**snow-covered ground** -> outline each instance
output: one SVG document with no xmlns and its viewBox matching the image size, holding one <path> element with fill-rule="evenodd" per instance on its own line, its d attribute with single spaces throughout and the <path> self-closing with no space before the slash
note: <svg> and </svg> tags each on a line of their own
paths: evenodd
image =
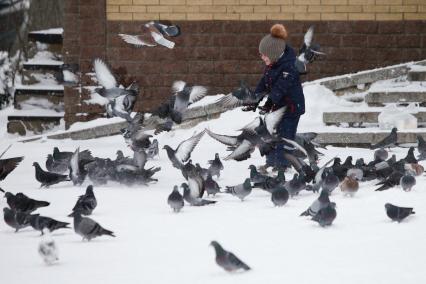
<svg viewBox="0 0 426 284">
<path fill-rule="evenodd" d="M 55 231 L 53 236 L 59 248 L 60 260 L 56 265 L 46 266 L 36 252 L 41 235 L 29 227 L 17 233 L 0 220 L 0 250 L 1 283 L 86 283 L 248 283 L 410 283 L 424 283 L 426 276 L 423 265 L 426 252 L 426 205 L 425 176 L 419 177 L 412 192 L 405 192 L 396 187 L 384 192 L 375 192 L 373 182 L 362 183 L 358 194 L 352 198 L 344 197 L 337 189 L 330 198 L 337 203 L 337 218 L 332 226 L 324 229 L 308 219 L 299 216 L 319 195 L 304 191 L 281 208 L 273 207 L 268 193 L 256 189 L 243 203 L 232 196 L 221 194 L 216 197 L 217 204 L 203 207 L 185 206 L 181 213 L 173 214 L 166 201 L 174 185 L 180 185 L 184 180 L 180 172 L 172 167 L 164 150 L 160 150 L 160 158 L 148 162 L 147 166 L 161 166 L 162 170 L 154 176 L 160 181 L 147 187 L 141 186 L 127 187 L 114 183 L 95 187 L 98 206 L 91 217 L 106 228 L 115 231 L 117 238 L 101 237 L 85 243 L 72 229 Z M 120 149 L 127 155 L 132 155 L 120 136 L 83 141 L 61 140 L 42 140 L 26 143 L 15 142 L 15 137 L 3 136 L 0 145 L 0 152 L 13 142 L 13 146 L 4 157 L 25 156 L 24 161 L 0 185 L 3 189 L 13 192 L 21 191 L 34 198 L 51 202 L 50 206 L 39 210 L 40 214 L 72 223 L 72 219 L 67 217 L 76 200 L 89 183 L 88 179 L 81 187 L 74 187 L 69 181 L 47 189 L 39 189 L 39 183 L 35 180 L 32 162 L 39 161 L 43 168 L 46 156 L 57 145 L 61 150 L 90 149 L 95 156 L 115 158 L 116 151 Z M 160 149 L 165 144 L 175 147 L 183 140 L 207 127 L 217 133 L 232 134 L 257 115 L 234 110 L 223 114 L 217 119 L 204 122 L 191 129 L 181 129 L 159 135 Z M 246 273 L 228 274 L 215 264 L 213 248 L 208 244 L 215 239 L 254 269 Z M 229 161 L 224 163 L 225 169 L 218 182 L 223 187 L 240 183 L 249 175 L 249 164 L 259 165 L 265 163 L 257 151 L 250 160 L 242 162 Z M 217 151 L 224 158 L 227 148 L 205 135 L 192 154 L 192 159 L 205 167 Z M 385 202 L 415 207 L 416 214 L 400 224 L 391 222 L 384 213 Z M 321 163 L 335 156 L 372 159 L 372 151 L 365 149 L 328 147 Z M 301 131 L 318 131 L 313 124 L 306 121 L 313 113 L 302 118 Z M 407 149 L 399 148 L 392 151 L 400 158 L 405 156 Z M 310 105 L 307 112 L 312 112 L 315 107 Z M 317 106 L 317 113 L 323 110 L 322 106 Z M 292 171 L 285 174 L 290 179 Z"/>
</svg>

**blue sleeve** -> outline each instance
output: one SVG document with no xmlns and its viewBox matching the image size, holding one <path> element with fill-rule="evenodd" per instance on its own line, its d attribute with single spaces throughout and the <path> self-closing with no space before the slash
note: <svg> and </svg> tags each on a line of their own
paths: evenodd
<svg viewBox="0 0 426 284">
<path fill-rule="evenodd" d="M 262 77 L 257 85 L 256 90 L 255 88 L 255 93 L 258 94 L 260 94 L 264 92 L 265 90 L 265 76 L 262 76 Z"/>
<path fill-rule="evenodd" d="M 299 79 L 298 74 L 296 74 L 297 70 L 292 70 L 289 72 L 284 71 L 279 77 L 272 88 L 271 92 L 269 93 L 269 97 L 275 105 L 276 104 L 282 104 L 283 100 L 284 97 L 289 95 L 289 90 L 298 83 Z"/>
</svg>

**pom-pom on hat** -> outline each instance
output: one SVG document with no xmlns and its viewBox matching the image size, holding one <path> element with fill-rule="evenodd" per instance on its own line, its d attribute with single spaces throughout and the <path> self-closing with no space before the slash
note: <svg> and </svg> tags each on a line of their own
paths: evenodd
<svg viewBox="0 0 426 284">
<path fill-rule="evenodd" d="M 285 49 L 286 45 L 285 39 L 287 38 L 287 31 L 285 27 L 281 24 L 274 24 L 271 28 L 270 33 L 262 38 L 259 45 L 259 52 L 264 55 L 268 56 L 271 62 L 276 62 L 283 53 Z"/>
</svg>

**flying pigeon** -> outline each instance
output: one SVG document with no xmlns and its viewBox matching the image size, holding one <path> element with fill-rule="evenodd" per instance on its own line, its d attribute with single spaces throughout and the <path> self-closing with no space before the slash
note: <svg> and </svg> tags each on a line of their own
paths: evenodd
<svg viewBox="0 0 426 284">
<path fill-rule="evenodd" d="M 168 157 L 172 163 L 172 164 L 175 168 L 180 169 L 183 167 L 184 163 L 188 161 L 192 152 L 201 139 L 205 132 L 206 131 L 202 131 L 201 133 L 195 134 L 190 138 L 181 142 L 176 149 L 177 150 L 172 149 L 170 146 L 166 145 L 162 148 L 166 150 Z"/>
<path fill-rule="evenodd" d="M 373 145 L 371 145 L 371 149 L 384 148 L 388 148 L 395 147 L 397 143 L 397 128 L 393 127 L 395 128 L 392 128 L 391 133 L 382 140 L 377 143 Z"/>
<path fill-rule="evenodd" d="M 336 217 L 337 216 L 336 205 L 334 202 L 330 202 L 326 207 L 320 209 L 312 218 L 312 220 L 318 222 L 320 226 L 324 227 L 326 226 L 330 226 Z"/>
<path fill-rule="evenodd" d="M 172 192 L 168 197 L 167 203 L 173 210 L 173 211 L 177 213 L 178 212 L 184 207 L 184 201 L 183 197 L 180 193 L 177 185 L 175 185 Z"/>
<path fill-rule="evenodd" d="M 16 158 L 0 159 L 0 181 L 5 179 L 9 173 L 13 171 L 19 164 L 23 159 L 25 157 L 14 157 Z"/>
<path fill-rule="evenodd" d="M 229 272 L 237 271 L 238 270 L 242 269 L 246 271 L 251 269 L 250 267 L 243 262 L 231 252 L 227 251 L 224 249 L 222 247 L 217 241 L 213 241 L 209 244 L 214 247 L 216 255 L 215 259 L 217 264 L 225 270 Z"/>
<path fill-rule="evenodd" d="M 388 217 L 394 221 L 400 222 L 410 215 L 415 213 L 412 208 L 403 207 L 399 207 L 389 203 L 386 203 L 385 206 L 386 213 Z"/>
<path fill-rule="evenodd" d="M 176 37 L 180 35 L 181 33 L 180 27 L 176 25 L 170 25 L 169 23 L 153 21 L 152 23 L 163 35 L 171 37 Z"/>
<path fill-rule="evenodd" d="M 50 203 L 45 201 L 41 201 L 30 198 L 24 194 L 20 192 L 15 195 L 13 193 L 9 192 L 5 192 L 5 197 L 10 208 L 15 211 L 24 213 L 29 214 L 39 208 L 45 207 L 50 205 Z M 4 190 L 0 188 L 0 192 L 4 192 Z"/>
<path fill-rule="evenodd" d="M 79 235 L 83 237 L 83 241 L 86 240 L 90 241 L 91 239 L 104 235 L 108 235 L 112 237 L 116 237 L 112 231 L 108 230 L 107 230 L 102 227 L 95 221 L 87 217 L 82 217 L 80 212 L 79 211 L 75 211 L 73 215 L 74 219 L 74 231 Z"/>
<path fill-rule="evenodd" d="M 37 162 L 34 162 L 33 165 L 35 168 L 35 174 L 36 180 L 40 182 L 41 183 L 40 188 L 42 187 L 46 187 L 46 188 L 52 185 L 65 181 L 69 181 L 68 175 L 63 175 L 44 171 Z"/>
<path fill-rule="evenodd" d="M 97 205 L 97 201 L 93 191 L 93 187 L 94 186 L 90 185 L 86 188 L 86 191 L 84 195 L 79 196 L 79 197 L 73 209 L 72 210 L 73 212 L 78 211 L 83 215 L 91 215 L 93 211 L 96 207 Z M 73 213 L 70 214 L 69 217 L 73 216 Z"/>
<path fill-rule="evenodd" d="M 299 55 L 295 63 L 298 70 L 300 74 L 306 74 L 306 66 L 308 63 L 312 63 L 318 56 L 319 55 L 324 55 L 325 53 L 319 51 L 320 49 L 320 45 L 312 42 L 313 38 L 314 31 L 314 27 L 312 25 L 307 31 L 304 36 L 304 39 L 303 44 L 299 51 Z"/>
<path fill-rule="evenodd" d="M 241 106 L 248 106 L 255 105 L 257 106 L 264 96 L 264 94 L 257 94 L 250 90 L 250 89 L 245 82 L 241 81 L 239 88 L 227 95 L 219 99 L 216 103 L 222 106 L 229 108 L 235 108 Z"/>
<path fill-rule="evenodd" d="M 159 156 L 159 147 L 158 140 L 154 138 L 152 142 L 147 149 L 147 153 L 148 159 L 153 159 L 154 157 Z"/>
<path fill-rule="evenodd" d="M 226 193 L 230 193 L 235 196 L 239 198 L 242 201 L 244 201 L 245 197 L 246 197 L 252 192 L 252 188 L 251 183 L 249 178 L 247 178 L 244 182 L 244 183 L 233 186 L 226 186 Z"/>
<path fill-rule="evenodd" d="M 181 187 L 183 188 L 183 197 L 186 202 L 193 206 L 201 206 L 213 204 L 217 202 L 217 201 L 203 199 L 199 197 L 195 197 L 191 195 L 189 186 L 185 183 L 182 183 Z"/>
<path fill-rule="evenodd" d="M 273 191 L 271 196 L 271 200 L 275 206 L 280 207 L 286 204 L 289 198 L 289 194 L 285 187 L 281 186 L 279 186 Z"/>
<path fill-rule="evenodd" d="M 38 249 L 39 254 L 47 265 L 50 265 L 59 260 L 58 253 L 58 249 L 54 240 L 52 237 L 48 228 L 44 228 L 42 232 L 43 234 L 42 238 L 39 244 Z"/>
</svg>

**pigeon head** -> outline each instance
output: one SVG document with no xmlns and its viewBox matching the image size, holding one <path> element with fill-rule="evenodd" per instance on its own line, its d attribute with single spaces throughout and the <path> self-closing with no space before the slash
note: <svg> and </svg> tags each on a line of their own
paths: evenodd
<svg viewBox="0 0 426 284">
<path fill-rule="evenodd" d="M 12 210 L 6 207 L 4 207 L 3 210 L 4 214 L 5 214 L 12 211 Z"/>
<path fill-rule="evenodd" d="M 341 159 L 338 157 L 337 156 L 334 160 L 334 165 L 337 165 L 341 163 Z"/>
<path fill-rule="evenodd" d="M 393 129 L 392 127 L 391 133 L 396 133 L 397 132 L 397 128 L 395 126 Z"/>
<path fill-rule="evenodd" d="M 10 192 L 5 192 L 4 196 L 5 198 L 9 198 L 15 196 Z"/>
<path fill-rule="evenodd" d="M 223 249 L 220 244 L 216 241 L 211 241 L 210 246 L 213 246 L 215 248 L 216 252 L 217 254 L 218 252 L 219 251 L 223 251 Z"/>
<path fill-rule="evenodd" d="M 179 192 L 178 187 L 176 184 L 173 188 L 173 192 Z"/>
<path fill-rule="evenodd" d="M 48 154 L 47 156 L 47 160 L 52 161 L 53 159 L 53 155 L 52 154 Z"/>
<path fill-rule="evenodd" d="M 39 167 L 38 168 L 40 167 L 38 163 L 37 162 L 33 162 L 33 164 L 31 164 L 35 167 Z"/>
<path fill-rule="evenodd" d="M 86 188 L 86 195 L 91 194 L 93 195 L 93 187 L 94 186 L 90 185 Z"/>
<path fill-rule="evenodd" d="M 184 190 L 189 190 L 189 187 L 187 183 L 182 183 L 181 186 Z"/>
<path fill-rule="evenodd" d="M 386 211 L 387 210 L 391 209 L 393 205 L 389 203 L 386 203 L 385 206 Z"/>
<path fill-rule="evenodd" d="M 116 152 L 117 158 L 124 158 L 124 155 L 122 151 L 120 150 L 119 150 Z"/>
</svg>

